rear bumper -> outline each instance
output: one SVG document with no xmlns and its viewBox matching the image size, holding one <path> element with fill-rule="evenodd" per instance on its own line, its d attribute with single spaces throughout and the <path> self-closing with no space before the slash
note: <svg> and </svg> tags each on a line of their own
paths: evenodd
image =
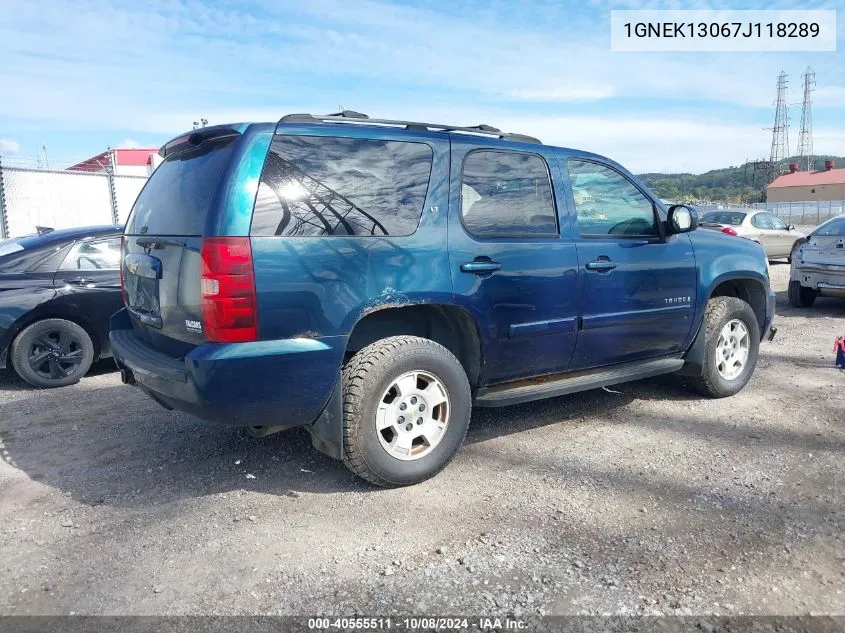
<svg viewBox="0 0 845 633">
<path fill-rule="evenodd" d="M 845 294 L 845 264 L 841 265 L 806 263 L 800 263 L 793 266 L 791 279 L 799 281 L 802 286 L 818 290 L 825 294 L 838 295 Z"/>
<path fill-rule="evenodd" d="M 310 424 L 318 418 L 328 402 L 337 382 L 345 349 L 346 337 L 304 338 L 229 344 L 208 343 L 196 347 L 183 359 L 174 359 L 158 352 L 136 336 L 125 309 L 112 316 L 110 339 L 115 360 L 122 371 L 124 381 L 136 384 L 155 400 L 167 408 L 179 410 L 208 421 L 227 425 L 250 426 L 278 425 L 292 427 Z"/>
</svg>

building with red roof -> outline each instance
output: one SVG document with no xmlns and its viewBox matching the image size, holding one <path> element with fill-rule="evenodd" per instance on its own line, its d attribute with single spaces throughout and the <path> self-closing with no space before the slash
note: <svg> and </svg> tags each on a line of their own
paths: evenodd
<svg viewBox="0 0 845 633">
<path fill-rule="evenodd" d="M 94 173 L 107 171 L 109 167 L 113 167 L 115 175 L 141 176 L 148 177 L 161 160 L 158 154 L 158 148 L 132 148 L 130 149 L 110 149 L 68 168 L 68 170 L 90 172 Z"/>
<path fill-rule="evenodd" d="M 790 171 L 776 178 L 767 188 L 767 202 L 789 202 L 826 200 L 845 200 L 845 168 L 836 168 L 833 160 L 826 160 L 824 170 L 800 172 L 798 163 L 790 163 Z"/>
</svg>

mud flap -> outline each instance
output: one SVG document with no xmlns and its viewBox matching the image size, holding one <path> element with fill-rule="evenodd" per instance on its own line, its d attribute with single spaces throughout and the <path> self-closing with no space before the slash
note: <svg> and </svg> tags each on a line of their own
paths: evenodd
<svg viewBox="0 0 845 633">
<path fill-rule="evenodd" d="M 705 325 L 703 319 L 697 333 L 689 349 L 684 357 L 685 363 L 683 367 L 677 373 L 682 376 L 700 376 L 703 371 L 705 352 Z"/>
<path fill-rule="evenodd" d="M 339 376 L 326 406 L 316 420 L 310 425 L 305 427 L 311 436 L 312 444 L 315 449 L 335 459 L 342 459 L 343 443 L 343 403 L 341 377 Z"/>
</svg>

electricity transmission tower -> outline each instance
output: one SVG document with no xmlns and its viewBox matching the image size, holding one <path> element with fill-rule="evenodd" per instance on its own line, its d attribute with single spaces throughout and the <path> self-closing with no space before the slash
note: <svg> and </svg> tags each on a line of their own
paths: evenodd
<svg viewBox="0 0 845 633">
<path fill-rule="evenodd" d="M 786 101 L 786 95 L 788 82 L 786 73 L 782 70 L 778 77 L 777 86 L 777 96 L 774 126 L 772 130 L 772 142 L 770 156 L 770 171 L 768 182 L 772 181 L 784 171 L 789 157 L 788 120 L 788 107 Z"/>
<path fill-rule="evenodd" d="M 815 86 L 815 74 L 808 66 L 803 76 L 803 99 L 798 148 L 799 161 L 802 166 L 806 166 L 806 170 L 810 171 L 814 168 L 813 147 L 812 114 L 812 92 Z"/>
</svg>

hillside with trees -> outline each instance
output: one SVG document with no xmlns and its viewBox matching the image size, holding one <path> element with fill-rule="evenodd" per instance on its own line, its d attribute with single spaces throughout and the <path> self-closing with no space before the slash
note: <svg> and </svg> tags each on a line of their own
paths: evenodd
<svg viewBox="0 0 845 633">
<path fill-rule="evenodd" d="M 765 176 L 759 167 L 755 169 L 754 163 L 750 162 L 742 165 L 713 170 L 700 174 L 679 173 L 675 174 L 647 173 L 638 175 L 660 198 L 675 201 L 761 202 L 761 191 L 763 187 Z M 837 156 L 817 156 L 814 161 L 816 169 L 824 169 L 824 160 L 833 159 L 838 166 L 845 167 L 845 157 Z M 799 162 L 798 157 L 792 157 L 787 162 Z"/>
</svg>

